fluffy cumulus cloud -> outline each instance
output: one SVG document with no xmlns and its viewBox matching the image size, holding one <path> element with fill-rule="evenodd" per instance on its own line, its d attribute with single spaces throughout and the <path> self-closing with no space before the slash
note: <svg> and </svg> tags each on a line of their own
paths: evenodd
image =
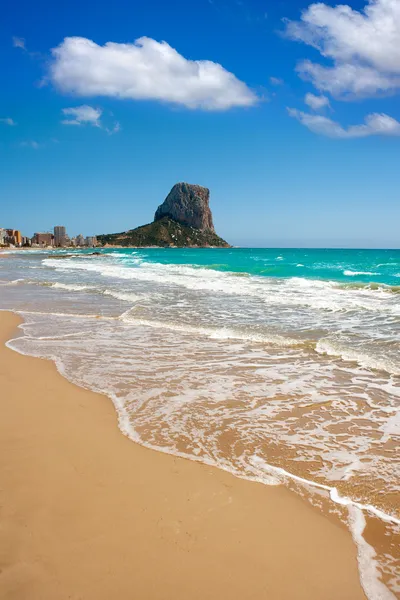
<svg viewBox="0 0 400 600">
<path fill-rule="evenodd" d="M 400 136 L 400 122 L 385 114 L 374 113 L 367 116 L 363 124 L 352 126 L 345 128 L 338 123 L 324 116 L 320 115 L 306 113 L 292 108 L 288 108 L 288 112 L 291 117 L 295 118 L 303 125 L 315 133 L 333 138 L 360 138 L 374 135 L 391 136 Z"/>
<path fill-rule="evenodd" d="M 329 106 L 329 100 L 326 96 L 322 95 L 317 96 L 311 93 L 307 93 L 305 96 L 304 100 L 307 105 L 314 111 L 318 111 L 328 106 Z"/>
<path fill-rule="evenodd" d="M 255 104 L 258 98 L 247 86 L 219 64 L 205 60 L 188 60 L 167 43 L 143 37 L 130 44 L 108 42 L 102 47 L 89 39 L 78 37 L 65 38 L 59 46 L 53 49 L 49 75 L 51 81 L 60 91 L 82 97 L 101 96 L 138 100 L 154 100 L 168 102 L 184 106 L 190 109 L 224 110 L 237 106 L 250 106 Z"/>
<path fill-rule="evenodd" d="M 351 100 L 362 97 L 371 97 L 383 94 L 395 92 L 400 86 L 400 75 L 398 76 L 382 73 L 371 67 L 353 64 L 339 64 L 332 68 L 322 66 L 307 60 L 299 63 L 296 69 L 298 73 L 303 79 L 311 81 L 315 87 L 322 91 L 328 92 L 334 97 L 340 100 Z"/>
<path fill-rule="evenodd" d="M 392 92 L 400 88 L 400 0 L 369 0 L 364 10 L 358 11 L 345 4 L 333 7 L 323 3 L 312 4 L 303 12 L 299 21 L 291 21 L 287 23 L 287 34 L 293 39 L 300 41 L 317 49 L 323 57 L 332 60 L 332 66 L 326 66 L 308 61 L 301 62 L 297 68 L 299 75 L 312 82 L 317 89 L 327 92 L 340 99 L 348 99 L 378 95 Z"/>
</svg>

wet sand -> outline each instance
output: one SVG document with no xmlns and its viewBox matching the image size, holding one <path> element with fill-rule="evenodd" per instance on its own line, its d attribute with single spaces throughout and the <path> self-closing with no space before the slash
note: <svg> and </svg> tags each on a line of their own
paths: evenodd
<svg viewBox="0 0 400 600">
<path fill-rule="evenodd" d="M 20 317 L 0 311 L 0 598 L 4 600 L 108 600 L 115 597 L 119 600 L 274 599 L 356 600 L 365 598 L 359 582 L 355 547 L 349 533 L 282 486 L 270 487 L 238 479 L 220 470 L 143 448 L 122 435 L 118 428 L 115 409 L 107 397 L 76 387 L 61 376 L 51 362 L 20 355 L 6 348 L 3 342 L 15 336 Z"/>
</svg>

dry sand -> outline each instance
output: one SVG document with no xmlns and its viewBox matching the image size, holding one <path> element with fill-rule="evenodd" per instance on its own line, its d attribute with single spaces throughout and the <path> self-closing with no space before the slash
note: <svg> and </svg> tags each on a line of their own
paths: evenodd
<svg viewBox="0 0 400 600">
<path fill-rule="evenodd" d="M 51 362 L 19 355 L 4 346 L 4 342 L 14 336 L 19 317 L 0 311 L 0 600 L 110 600 L 281 599 L 356 600 L 365 598 L 359 583 L 355 548 L 348 532 L 320 514 L 307 503 L 282 487 L 269 487 L 241 480 L 219 470 L 143 448 L 123 436 L 118 428 L 114 407 L 107 397 L 78 388 L 64 379 Z"/>
</svg>

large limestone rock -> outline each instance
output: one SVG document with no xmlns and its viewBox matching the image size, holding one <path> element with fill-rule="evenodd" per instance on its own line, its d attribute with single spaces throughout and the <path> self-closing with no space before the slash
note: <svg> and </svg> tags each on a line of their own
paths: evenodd
<svg viewBox="0 0 400 600">
<path fill-rule="evenodd" d="M 177 222 L 190 227 L 203 231 L 210 231 L 215 233 L 211 211 L 209 207 L 209 198 L 210 194 L 209 189 L 201 186 L 184 183 L 179 183 L 174 186 L 164 202 L 157 209 L 154 220 L 157 221 L 164 217 L 168 217 Z"/>
<path fill-rule="evenodd" d="M 156 211 L 154 222 L 131 230 L 120 233 L 99 235 L 97 237 L 98 243 L 104 246 L 142 247 L 214 247 L 225 248 L 230 247 L 228 243 L 217 235 L 214 229 L 211 211 L 209 207 L 209 189 L 200 186 L 183 183 L 178 183 L 172 189 L 165 201 Z"/>
</svg>

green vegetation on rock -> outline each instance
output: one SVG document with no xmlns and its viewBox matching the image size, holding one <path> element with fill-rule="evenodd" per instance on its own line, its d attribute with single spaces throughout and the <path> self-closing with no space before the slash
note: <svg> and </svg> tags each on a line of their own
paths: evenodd
<svg viewBox="0 0 400 600">
<path fill-rule="evenodd" d="M 202 231 L 182 224 L 175 221 L 168 217 L 164 217 L 154 222 L 126 232 L 113 234 L 99 235 L 97 237 L 98 242 L 103 245 L 145 247 L 149 246 L 170 247 L 230 247 L 228 243 L 211 230 Z"/>
</svg>

